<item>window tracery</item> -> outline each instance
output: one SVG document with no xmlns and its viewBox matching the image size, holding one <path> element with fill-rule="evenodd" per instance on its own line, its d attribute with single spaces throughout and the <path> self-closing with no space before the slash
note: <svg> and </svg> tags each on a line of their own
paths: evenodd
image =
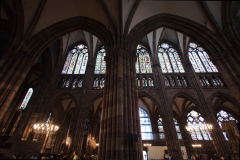
<svg viewBox="0 0 240 160">
<path fill-rule="evenodd" d="M 222 127 L 222 122 L 227 122 L 232 120 L 236 122 L 237 124 L 238 122 L 231 114 L 226 112 L 227 111 L 221 110 L 217 113 L 217 121 L 221 129 Z M 228 141 L 229 140 L 226 134 L 226 132 L 223 132 L 223 134 L 226 140 Z"/>
<path fill-rule="evenodd" d="M 181 61 L 177 52 L 172 46 L 166 43 L 162 43 L 158 48 L 158 56 L 161 68 L 163 73 L 172 73 L 174 71 L 176 73 L 183 73 L 185 72 L 182 65 Z"/>
<path fill-rule="evenodd" d="M 95 67 L 95 72 L 93 73 L 98 74 L 105 74 L 106 68 L 106 62 L 104 60 L 105 55 L 106 57 L 106 52 L 104 48 L 104 46 L 102 46 L 100 50 L 99 50 L 97 55 Z"/>
<path fill-rule="evenodd" d="M 34 89 L 30 88 L 29 89 L 20 107 L 21 110 L 24 110 L 26 107 L 30 99 L 33 92 L 33 90 Z"/>
<path fill-rule="evenodd" d="M 74 47 L 69 53 L 65 62 L 62 72 L 62 74 L 85 74 L 86 66 L 87 66 L 88 56 L 88 51 L 87 46 L 86 46 L 82 44 L 79 45 Z"/>
<path fill-rule="evenodd" d="M 150 117 L 146 111 L 140 107 L 139 108 L 139 112 L 140 120 L 141 130 L 142 140 L 154 139 L 153 138 L 152 133 L 152 129 L 151 124 Z"/>
<path fill-rule="evenodd" d="M 192 130 L 191 133 L 192 140 L 212 140 L 209 132 L 206 126 L 206 124 L 203 117 L 202 118 L 201 114 L 193 110 L 192 111 L 188 113 L 187 118 L 187 123 L 188 127 L 193 128 L 193 132 Z"/>
<path fill-rule="evenodd" d="M 218 71 L 215 65 L 210 61 L 210 57 L 208 55 L 201 46 L 196 44 L 196 43 L 191 42 L 189 45 L 188 53 L 189 55 L 189 59 L 196 73 L 203 72 L 218 72 Z"/>
<path fill-rule="evenodd" d="M 137 47 L 137 54 L 136 52 L 137 57 L 137 61 L 135 65 L 136 71 L 136 73 L 152 73 L 151 63 L 150 58 L 148 51 L 146 47 L 139 44 Z"/>
</svg>

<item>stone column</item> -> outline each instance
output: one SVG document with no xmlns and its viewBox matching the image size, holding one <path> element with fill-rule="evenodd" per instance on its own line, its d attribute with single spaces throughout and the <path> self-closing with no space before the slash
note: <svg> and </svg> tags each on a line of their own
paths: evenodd
<svg viewBox="0 0 240 160">
<path fill-rule="evenodd" d="M 135 64 L 136 60 L 136 56 L 131 54 L 125 50 L 122 46 L 117 46 L 106 59 L 107 66 L 106 70 L 105 81 L 105 85 L 103 96 L 103 107 L 101 115 L 100 132 L 99 137 L 98 160 L 109 159 L 114 159 L 125 160 L 133 158 L 137 160 L 142 160 L 142 147 L 138 148 L 138 144 L 134 142 L 134 149 L 132 143 L 127 141 L 127 134 L 134 134 L 140 137 L 140 146 L 142 146 L 141 142 L 140 120 L 139 116 L 138 95 L 138 91 L 136 81 Z"/>
<path fill-rule="evenodd" d="M 91 93 L 87 91 L 91 88 L 92 84 L 92 82 L 89 83 L 89 80 L 93 78 L 91 78 L 92 75 L 90 74 L 94 72 L 94 66 L 89 63 L 86 69 L 86 75 L 84 79 L 83 80 L 83 90 L 81 94 L 79 94 L 79 97 L 77 102 L 76 103 L 75 117 L 74 126 L 76 126 L 73 130 L 72 143 L 68 152 L 69 156 L 74 150 L 79 156 L 81 155 L 83 138 L 84 136 L 84 132 L 86 120 L 89 110 L 89 106 L 90 106 L 92 102 L 89 102 L 92 97 Z"/>
<path fill-rule="evenodd" d="M 165 88 L 164 77 L 162 76 L 162 72 L 160 67 L 159 62 L 157 55 L 157 51 L 155 49 L 155 54 L 153 54 L 152 63 L 153 69 L 153 73 L 155 73 L 155 87 L 159 88 L 158 89 L 159 97 L 159 102 L 161 106 L 161 107 L 157 108 L 159 109 L 160 116 L 161 116 L 163 120 L 164 136 L 165 134 L 166 143 L 168 150 L 168 154 L 173 157 L 180 158 L 182 158 L 182 155 L 180 145 L 174 123 L 173 119 L 172 106 L 168 106 L 168 101 L 166 95 L 166 91 L 167 89 Z"/>
<path fill-rule="evenodd" d="M 211 103 L 207 103 L 207 99 L 206 94 L 205 95 L 200 84 L 198 81 L 197 77 L 188 58 L 186 58 L 185 61 L 186 70 L 188 70 L 189 74 L 189 80 L 191 80 L 192 84 L 196 91 L 199 98 L 199 101 L 201 106 L 199 106 L 199 111 L 200 109 L 201 114 L 204 118 L 205 122 L 208 124 L 212 124 L 213 128 L 212 132 L 210 133 L 212 138 L 212 141 L 217 152 L 220 155 L 227 153 L 230 153 L 230 149 L 228 146 L 219 126 L 217 122 L 216 116 L 214 112 L 213 108 L 211 105 Z M 216 66 L 219 67 L 219 65 Z"/>
<path fill-rule="evenodd" d="M 210 58 L 217 67 L 219 71 L 224 78 L 225 82 L 232 91 L 238 101 L 239 103 L 240 101 L 240 82 L 239 77 L 240 79 L 239 70 L 239 63 L 236 62 L 238 61 L 237 59 L 233 59 L 233 57 L 231 57 L 232 52 L 228 52 L 226 53 L 224 52 L 220 55 L 219 56 L 220 52 L 218 55 L 211 55 L 211 57 Z M 230 60 L 226 61 L 225 59 L 226 56 Z M 225 57 L 223 56 L 225 55 Z M 237 55 L 236 57 L 238 57 Z"/>
<path fill-rule="evenodd" d="M 0 122 L 5 114 L 15 95 L 25 78 L 27 74 L 30 69 L 36 62 L 36 61 L 32 59 L 27 59 L 27 58 L 22 60 L 21 64 L 23 64 L 23 67 L 19 66 L 18 65 L 15 69 L 15 73 L 11 78 L 11 79 L 7 85 L 8 86 L 10 86 L 2 89 L 4 89 L 2 93 L 1 91 L 1 99 L 0 116 Z"/>
<path fill-rule="evenodd" d="M 233 152 L 235 153 L 239 153 L 239 142 L 240 138 L 238 126 L 237 126 L 235 121 L 230 121 L 228 122 L 223 122 L 222 125 L 222 131 L 226 132 L 226 134 L 229 140 L 229 142 L 232 147 Z"/>
</svg>

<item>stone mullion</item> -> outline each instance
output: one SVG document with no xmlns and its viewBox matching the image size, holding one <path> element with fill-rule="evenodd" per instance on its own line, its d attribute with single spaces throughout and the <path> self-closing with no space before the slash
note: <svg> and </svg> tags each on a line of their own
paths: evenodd
<svg viewBox="0 0 240 160">
<path fill-rule="evenodd" d="M 129 76 L 128 71 L 127 73 L 129 66 L 129 62 L 127 56 L 128 58 L 128 53 L 125 49 L 124 52 L 124 61 L 123 66 L 127 66 L 123 68 L 123 75 L 124 79 L 123 81 L 124 91 L 124 95 L 123 99 L 124 97 L 123 114 L 123 121 L 122 125 L 125 127 L 124 130 L 124 137 L 126 137 L 129 132 L 128 115 L 128 110 L 127 106 L 129 106 L 128 103 L 129 101 L 128 96 L 129 80 L 128 82 Z M 123 155 L 123 159 L 129 159 L 129 143 L 126 143 L 125 147 L 126 151 Z"/>
<path fill-rule="evenodd" d="M 23 64 L 26 64 L 23 68 L 22 70 L 17 77 L 12 78 L 15 79 L 15 82 L 12 82 L 12 85 L 11 90 L 9 90 L 4 99 L 2 103 L 2 105 L 0 109 L 0 121 L 1 121 L 4 115 L 7 110 L 13 99 L 13 98 L 21 85 L 25 78 L 28 72 L 32 66 L 35 62 L 35 61 L 28 61 L 25 63 Z"/>
<path fill-rule="evenodd" d="M 115 158 L 122 159 L 123 159 L 123 153 L 124 155 L 123 146 L 123 131 L 124 133 L 123 126 L 123 108 L 124 100 L 123 102 L 124 95 L 123 82 L 123 64 L 125 60 L 123 57 L 123 49 L 121 48 L 118 53 L 118 71 L 115 73 L 118 73 L 118 78 L 117 96 L 117 100 L 116 121 L 117 119 L 116 128 L 116 153 Z M 125 69 L 126 67 L 126 66 L 124 67 Z"/>
</svg>

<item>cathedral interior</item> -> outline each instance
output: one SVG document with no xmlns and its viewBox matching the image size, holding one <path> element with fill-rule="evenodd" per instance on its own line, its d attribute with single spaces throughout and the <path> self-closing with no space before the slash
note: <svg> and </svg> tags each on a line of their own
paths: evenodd
<svg viewBox="0 0 240 160">
<path fill-rule="evenodd" d="M 134 159 L 138 160 L 157 159 L 162 159 L 164 155 L 184 159 L 190 159 L 192 154 L 222 155 L 229 154 L 235 159 L 239 159 L 240 85 L 240 1 L 173 1 L 151 0 L 32 0 L 1 0 L 1 19 L 0 32 L 1 36 L 0 73 L 0 153 L 11 154 L 25 154 L 29 158 L 35 153 L 62 153 L 70 156 L 74 151 L 79 155 L 97 155 L 99 160 L 112 159 L 121 160 Z"/>
</svg>

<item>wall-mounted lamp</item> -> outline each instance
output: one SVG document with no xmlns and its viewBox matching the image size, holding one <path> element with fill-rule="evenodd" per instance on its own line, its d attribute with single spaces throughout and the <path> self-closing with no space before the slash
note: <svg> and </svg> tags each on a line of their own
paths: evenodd
<svg viewBox="0 0 240 160">
<path fill-rule="evenodd" d="M 97 148 L 99 145 L 99 143 L 96 143 Z"/>
<path fill-rule="evenodd" d="M 192 144 L 192 147 L 197 148 L 199 148 L 203 145 L 199 144 Z"/>
<path fill-rule="evenodd" d="M 149 143 L 148 143 L 144 143 L 143 146 L 145 147 L 149 147 L 153 145 Z"/>
</svg>

